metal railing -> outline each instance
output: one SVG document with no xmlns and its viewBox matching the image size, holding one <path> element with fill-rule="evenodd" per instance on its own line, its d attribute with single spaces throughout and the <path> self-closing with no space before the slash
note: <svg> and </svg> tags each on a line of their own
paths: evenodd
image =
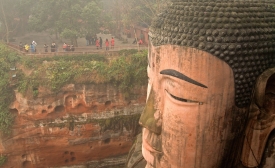
<svg viewBox="0 0 275 168">
<path fill-rule="evenodd" d="M 75 47 L 75 50 L 73 51 L 63 51 L 62 47 L 59 48 L 58 47 L 56 52 L 51 52 L 51 51 L 48 47 L 48 52 L 45 52 L 44 49 L 45 48 L 39 47 L 36 48 L 36 52 L 31 52 L 30 50 L 27 52 L 24 51 L 24 49 L 20 50 L 19 46 L 16 45 L 11 43 L 6 44 L 12 49 L 22 55 L 34 57 L 48 57 L 55 56 L 72 55 L 76 55 L 95 54 L 101 54 L 109 56 L 116 56 L 118 53 L 118 51 L 126 49 L 132 49 L 143 50 L 148 48 L 148 46 L 146 45 L 139 45 L 141 46 L 133 45 L 127 45 L 115 46 L 113 50 L 110 46 L 108 51 L 105 47 L 102 47 L 102 49 L 97 49 L 96 46 L 95 46 Z"/>
</svg>

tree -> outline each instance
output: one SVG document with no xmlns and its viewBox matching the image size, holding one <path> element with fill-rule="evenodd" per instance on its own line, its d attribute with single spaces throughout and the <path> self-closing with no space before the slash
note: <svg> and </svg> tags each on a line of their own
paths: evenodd
<svg viewBox="0 0 275 168">
<path fill-rule="evenodd" d="M 88 32 L 86 33 L 96 34 L 100 26 L 102 21 L 99 19 L 95 19 L 100 17 L 98 16 L 101 14 L 102 10 L 98 4 L 99 3 L 97 3 L 93 1 L 91 2 L 89 2 L 83 9 L 81 15 L 82 20 L 83 18 L 83 28 Z"/>
<path fill-rule="evenodd" d="M 135 23 L 136 24 L 140 24 L 148 27 L 149 26 L 151 25 L 152 18 L 153 18 L 165 7 L 170 3 L 170 0 L 113 0 L 118 4 L 114 6 L 116 6 L 118 11 L 120 11 L 123 22 L 127 25 Z"/>
<path fill-rule="evenodd" d="M 15 35 L 18 29 L 22 22 L 20 21 L 24 20 L 21 18 L 25 17 L 28 10 L 27 6 L 29 6 L 29 0 L 25 0 L 23 4 L 22 0 L 0 0 L 0 10 L 1 10 L 0 14 L 0 18 L 1 26 L 0 28 L 2 39 L 5 39 L 6 42 L 9 42 L 10 38 L 10 36 Z"/>
<path fill-rule="evenodd" d="M 98 30 L 102 22 L 102 18 L 98 17 L 102 12 L 101 6 L 99 0 L 95 0 L 91 2 L 88 0 L 78 0 L 77 2 L 74 0 L 48 0 L 46 1 L 42 0 L 38 0 L 35 4 L 32 9 L 32 14 L 29 20 L 29 25 L 31 30 L 40 31 L 38 32 L 47 30 L 51 33 L 56 35 L 56 39 L 60 35 L 64 38 L 69 38 L 74 45 L 77 46 L 77 38 L 82 37 L 88 32 L 92 32 L 97 33 Z"/>
</svg>

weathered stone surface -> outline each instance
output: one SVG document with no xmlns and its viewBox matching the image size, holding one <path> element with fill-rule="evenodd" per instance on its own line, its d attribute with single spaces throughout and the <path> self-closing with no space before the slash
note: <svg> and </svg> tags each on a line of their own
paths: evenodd
<svg viewBox="0 0 275 168">
<path fill-rule="evenodd" d="M 85 165 L 91 165 L 95 162 L 102 160 L 101 165 L 104 160 L 117 157 L 128 153 L 133 142 L 135 136 L 139 131 L 138 120 L 146 99 L 146 87 L 139 88 L 126 99 L 122 93 L 115 87 L 109 84 L 95 85 L 77 85 L 71 84 L 64 87 L 59 93 L 55 94 L 44 88 L 39 88 L 39 92 L 38 97 L 33 99 L 27 98 L 16 92 L 16 99 L 10 107 L 11 111 L 16 115 L 15 121 L 10 137 L 1 137 L 1 153 L 8 156 L 8 160 L 4 167 L 60 167 L 76 165 L 80 166 Z M 118 165 L 122 161 L 112 163 Z M 112 164 L 109 160 L 107 164 Z"/>
<path fill-rule="evenodd" d="M 242 151 L 242 156 L 241 160 L 243 164 L 247 167 L 259 167 L 270 168 L 274 167 L 275 160 L 274 153 L 274 144 L 275 112 L 275 68 L 270 68 L 260 75 L 257 80 L 255 87 L 254 95 L 252 105 L 251 103 L 249 118 L 245 134 L 245 139 Z"/>
<path fill-rule="evenodd" d="M 275 63 L 274 52 L 274 41 L 275 33 L 274 29 L 275 25 L 274 18 L 275 14 L 274 5 L 274 1 L 270 0 L 254 1 L 256 0 L 239 1 L 233 0 L 221 1 L 205 0 L 201 1 L 193 0 L 172 0 L 173 3 L 154 19 L 150 28 L 150 38 L 154 46 L 158 46 L 167 44 L 190 47 L 205 51 L 213 55 L 226 62 L 232 69 L 234 74 L 235 88 L 235 104 L 240 108 L 249 106 L 253 85 L 258 76 L 267 69 L 271 67 Z"/>
</svg>

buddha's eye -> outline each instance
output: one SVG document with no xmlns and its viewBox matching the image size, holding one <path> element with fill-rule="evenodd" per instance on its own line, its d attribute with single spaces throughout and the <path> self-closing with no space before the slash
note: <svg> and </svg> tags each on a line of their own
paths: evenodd
<svg viewBox="0 0 275 168">
<path fill-rule="evenodd" d="M 195 103 L 199 103 L 199 105 L 202 105 L 204 103 L 200 102 L 191 100 L 178 97 L 174 95 L 173 95 L 166 90 L 167 93 L 174 99 L 182 102 Z"/>
<path fill-rule="evenodd" d="M 170 96 L 176 100 L 184 102 L 187 102 L 187 99 L 182 99 L 184 98 L 177 97 L 173 95 L 166 90 L 166 91 Z"/>
</svg>

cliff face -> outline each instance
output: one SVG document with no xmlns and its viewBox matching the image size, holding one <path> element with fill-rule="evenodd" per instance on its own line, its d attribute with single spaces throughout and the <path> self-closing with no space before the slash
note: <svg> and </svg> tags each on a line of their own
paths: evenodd
<svg viewBox="0 0 275 168">
<path fill-rule="evenodd" d="M 38 96 L 35 98 L 28 98 L 15 91 L 16 99 L 10 108 L 10 111 L 15 114 L 15 122 L 13 126 L 11 135 L 1 138 L 1 153 L 7 155 L 8 161 L 2 166 L 7 167 L 57 167 L 77 165 L 95 165 L 101 163 L 107 165 L 117 165 L 124 162 L 126 158 L 118 156 L 127 154 L 133 142 L 135 136 L 140 130 L 138 123 L 139 115 L 142 111 L 145 103 L 146 95 L 146 87 L 142 87 L 125 98 L 123 94 L 115 87 L 109 84 L 95 85 L 97 84 L 77 85 L 71 84 L 62 88 L 60 92 L 56 94 L 52 93 L 44 88 L 38 88 Z"/>
</svg>

